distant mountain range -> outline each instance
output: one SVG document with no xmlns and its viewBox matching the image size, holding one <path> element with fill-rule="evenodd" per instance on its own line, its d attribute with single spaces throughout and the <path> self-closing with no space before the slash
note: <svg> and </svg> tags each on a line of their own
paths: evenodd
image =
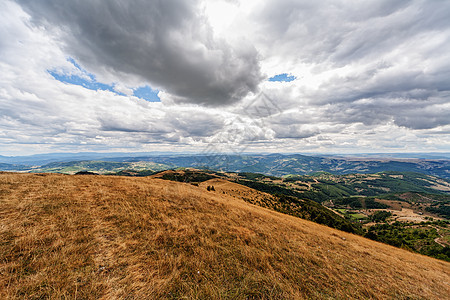
<svg viewBox="0 0 450 300">
<path fill-rule="evenodd" d="M 13 164 L 20 164 L 30 166 L 41 166 L 49 163 L 56 162 L 84 161 L 97 160 L 102 160 L 121 157 L 121 158 L 126 157 L 131 158 L 137 156 L 150 156 L 169 155 L 165 152 L 148 152 L 136 153 L 114 152 L 110 153 L 90 152 L 83 152 L 81 153 L 54 153 L 40 154 L 25 156 L 4 156 L 0 155 L 0 163 Z M 174 153 L 175 156 L 179 153 Z"/>
<path fill-rule="evenodd" d="M 12 164 L 4 163 L 0 163 L 0 171 L 25 171 L 30 169 L 28 166 L 24 165 Z"/>
<path fill-rule="evenodd" d="M 335 174 L 346 174 L 357 173 L 366 174 L 386 171 L 409 172 L 415 172 L 450 179 L 450 159 L 444 159 L 446 154 L 434 155 L 442 159 L 428 159 L 385 157 L 372 158 L 362 154 L 357 157 L 316 156 L 309 156 L 298 154 L 248 154 L 238 155 L 232 154 L 208 155 L 149 153 L 80 153 L 76 154 L 50 154 L 19 157 L 0 157 L 0 170 L 11 171 L 52 172 L 69 173 L 84 170 L 102 173 L 127 169 L 136 170 L 141 170 L 145 168 L 156 171 L 164 169 L 173 169 L 183 167 L 201 168 L 219 171 L 238 172 L 250 172 L 276 176 L 283 176 L 293 174 L 313 174 L 317 172 L 327 172 Z M 404 156 L 413 156 L 412 153 Z"/>
</svg>

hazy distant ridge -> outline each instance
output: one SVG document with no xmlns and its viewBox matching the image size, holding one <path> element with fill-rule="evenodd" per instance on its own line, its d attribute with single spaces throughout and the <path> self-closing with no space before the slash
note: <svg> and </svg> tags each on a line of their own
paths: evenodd
<svg viewBox="0 0 450 300">
<path fill-rule="evenodd" d="M 262 173 L 267 175 L 282 176 L 290 174 L 310 174 L 322 171 L 337 174 L 362 173 L 366 174 L 385 171 L 414 172 L 450 179 L 450 159 L 436 159 L 432 160 L 420 159 L 376 158 L 348 158 L 309 156 L 298 154 L 283 154 L 213 155 L 172 154 L 150 153 L 136 153 L 132 154 L 120 153 L 79 153 L 77 154 L 51 154 L 17 157 L 0 157 L 0 170 L 16 170 L 20 171 L 31 170 L 31 166 L 35 166 L 34 171 L 50 172 L 61 172 L 70 165 L 76 165 L 83 161 L 103 161 L 102 167 L 107 167 L 108 162 L 117 166 L 117 162 L 127 163 L 146 162 L 151 162 L 163 165 L 167 168 L 189 167 L 236 172 L 247 172 Z M 123 164 L 123 169 L 132 168 L 129 164 Z M 58 164 L 60 164 L 60 170 L 58 171 Z M 94 168 L 90 171 L 98 171 Z M 444 154 L 438 157 L 445 157 Z"/>
</svg>

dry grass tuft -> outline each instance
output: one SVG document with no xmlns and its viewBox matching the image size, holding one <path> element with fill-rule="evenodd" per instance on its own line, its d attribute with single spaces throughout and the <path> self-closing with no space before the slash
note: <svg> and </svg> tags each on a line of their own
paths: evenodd
<svg viewBox="0 0 450 300">
<path fill-rule="evenodd" d="M 152 178 L 16 174 L 2 173 L 0 179 L 0 299 L 40 299 L 47 298 L 107 299 L 111 298 L 144 299 L 294 299 L 304 298 L 345 299 L 351 298 L 362 299 L 446 299 L 450 294 L 450 264 L 372 241 L 310 222 L 270 211 L 244 202 L 240 196 L 250 197 L 259 193 L 238 185 L 214 179 L 198 186 Z M 206 191 L 206 185 L 215 185 L 216 191 Z"/>
</svg>

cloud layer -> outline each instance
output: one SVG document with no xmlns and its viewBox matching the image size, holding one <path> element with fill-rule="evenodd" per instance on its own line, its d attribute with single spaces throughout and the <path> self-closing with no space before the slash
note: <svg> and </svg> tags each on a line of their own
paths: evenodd
<svg viewBox="0 0 450 300">
<path fill-rule="evenodd" d="M 216 37 L 206 17 L 202 12 L 198 1 L 175 0 L 159 1 L 69 1 L 45 0 L 43 1 L 18 1 L 32 17 L 35 24 L 51 30 L 64 44 L 65 51 L 76 58 L 92 72 L 99 74 L 106 79 L 122 81 L 143 81 L 171 93 L 175 101 L 217 105 L 233 103 L 241 99 L 250 92 L 255 91 L 262 78 L 259 68 L 256 49 L 248 43 L 232 45 L 226 41 Z"/>
<path fill-rule="evenodd" d="M 197 0 L 139 1 L 6 1 L 0 3 L 0 154 L 64 151 L 138 151 L 158 150 L 226 152 L 241 151 L 296 152 L 371 152 L 450 151 L 450 5 L 442 1 L 372 1 L 354 2 L 333 0 L 321 1 L 276 0 L 254 1 Z M 113 84 L 116 91 L 92 90 L 59 81 L 49 74 L 50 70 L 68 76 L 87 76 L 72 63 L 72 58 L 102 83 Z M 162 102 L 150 103 L 133 96 L 133 89 L 145 85 L 158 90 Z M 271 81 L 267 79 L 290 75 L 291 81 Z"/>
</svg>

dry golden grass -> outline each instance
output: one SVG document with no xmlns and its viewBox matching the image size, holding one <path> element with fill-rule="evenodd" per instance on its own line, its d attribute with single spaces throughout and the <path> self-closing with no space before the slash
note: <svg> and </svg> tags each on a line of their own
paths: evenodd
<svg viewBox="0 0 450 300">
<path fill-rule="evenodd" d="M 313 223 L 251 205 L 238 198 L 240 193 L 251 193 L 250 189 L 238 185 L 215 180 L 196 186 L 153 178 L 16 174 L 3 173 L 0 177 L 0 299 L 42 299 L 46 298 L 97 299 L 297 299 L 305 298 L 322 299 L 446 299 L 450 293 L 450 264 L 372 241 Z M 216 192 L 208 192 L 204 187 L 214 183 Z M 223 189 L 234 190 L 234 195 L 226 194 Z"/>
</svg>

